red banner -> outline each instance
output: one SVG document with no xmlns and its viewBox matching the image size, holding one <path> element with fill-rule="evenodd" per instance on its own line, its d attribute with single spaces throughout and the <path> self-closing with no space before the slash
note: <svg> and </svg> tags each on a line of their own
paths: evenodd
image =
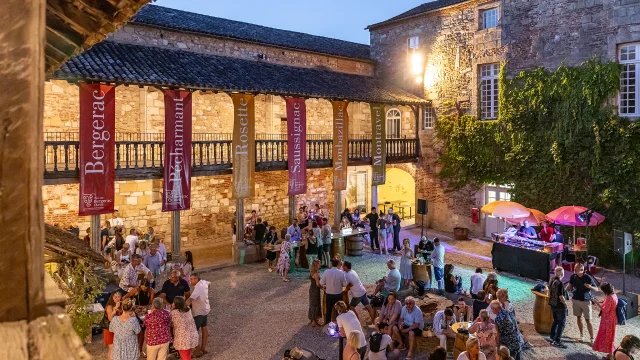
<svg viewBox="0 0 640 360">
<path fill-rule="evenodd" d="M 84 216 L 112 213 L 114 209 L 115 177 L 114 165 L 115 143 L 115 89 L 113 85 L 91 84 L 82 83 L 79 88 L 80 110 L 79 158 L 80 184 L 79 190 L 80 194 L 79 215 Z"/>
<path fill-rule="evenodd" d="M 191 173 L 192 135 L 192 97 L 190 91 L 178 90 L 164 90 L 165 108 L 165 143 L 164 166 L 164 176 L 162 212 L 185 210 L 190 208 Z"/>
<path fill-rule="evenodd" d="M 306 194 L 307 185 L 306 180 L 306 107 L 305 99 L 293 98 L 286 98 L 288 141 L 288 196 L 295 195 Z"/>
</svg>

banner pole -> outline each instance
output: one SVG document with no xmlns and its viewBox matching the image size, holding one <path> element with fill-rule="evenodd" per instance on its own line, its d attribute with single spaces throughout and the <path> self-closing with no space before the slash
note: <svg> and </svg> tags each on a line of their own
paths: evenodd
<svg viewBox="0 0 640 360">
<path fill-rule="evenodd" d="M 336 229 L 340 229 L 341 215 L 342 211 L 341 210 L 342 192 L 341 190 L 337 190 L 334 194 L 335 197 L 334 202 L 334 228 Z"/>
<path fill-rule="evenodd" d="M 240 198 L 236 198 L 236 235 L 234 239 L 234 243 L 232 247 L 232 255 L 235 263 L 239 263 L 239 257 L 237 260 L 236 257 L 238 255 L 236 247 L 236 244 L 243 242 L 239 239 L 244 239 L 245 220 L 244 213 L 244 199 Z"/>
<path fill-rule="evenodd" d="M 90 232 L 91 246 L 95 252 L 101 253 L 101 243 L 102 239 L 100 238 L 101 230 L 100 215 L 91 215 L 90 222 Z"/>
<path fill-rule="evenodd" d="M 289 217 L 288 224 L 292 224 L 294 219 L 296 218 L 296 197 L 295 195 L 291 195 L 290 197 L 289 195 Z"/>
<path fill-rule="evenodd" d="M 176 263 L 180 263 L 183 258 L 181 252 L 181 247 L 180 224 L 180 211 L 171 211 L 171 240 L 172 258 L 172 262 Z"/>
</svg>

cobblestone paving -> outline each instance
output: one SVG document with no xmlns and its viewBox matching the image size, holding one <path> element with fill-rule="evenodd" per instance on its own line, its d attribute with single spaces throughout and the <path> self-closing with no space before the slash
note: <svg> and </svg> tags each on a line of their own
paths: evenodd
<svg viewBox="0 0 640 360">
<path fill-rule="evenodd" d="M 210 293 L 212 311 L 209 316 L 209 354 L 201 359 L 247 360 L 254 359 L 280 360 L 285 350 L 297 346 L 312 350 L 319 356 L 328 360 L 338 360 L 338 341 L 323 334 L 319 329 L 310 327 L 307 320 L 309 280 L 304 272 L 294 274 L 290 283 L 283 283 L 277 273 L 267 273 L 265 264 L 251 264 L 234 266 L 206 273 L 203 278 L 211 282 Z M 526 352 L 523 358 L 528 360 L 585 359 L 600 359 L 602 354 L 593 353 L 588 345 L 577 343 L 573 340 L 578 334 L 575 317 L 569 315 L 564 336 L 568 349 L 559 349 L 552 347 L 533 328 L 533 296 L 530 291 L 535 282 L 501 272 L 499 279 L 500 287 L 507 287 L 525 337 L 535 348 Z M 478 240 L 466 241 L 453 241 L 445 235 L 429 232 L 429 236 L 438 236 L 444 240 L 447 249 L 446 262 L 455 264 L 459 274 L 463 276 L 463 284 L 468 288 L 469 278 L 476 267 L 482 267 L 486 272 L 491 270 L 491 243 Z M 366 253 L 363 257 L 349 258 L 364 283 L 371 289 L 374 282 L 386 273 L 384 264 L 390 256 Z M 616 342 L 620 341 L 625 334 L 640 336 L 640 317 L 636 317 L 617 329 Z M 105 359 L 107 354 L 100 335 L 86 348 L 97 359 Z M 409 237 L 414 244 L 419 240 L 420 228 L 413 228 L 402 232 L 402 237 Z M 606 280 L 621 288 L 620 274 L 606 273 Z M 637 294 L 639 289 L 635 288 L 640 282 L 627 277 L 628 291 L 631 286 Z M 426 360 L 429 355 L 417 352 L 415 359 Z M 368 322 L 368 315 L 359 310 L 363 321 Z M 598 328 L 599 320 L 596 316 L 593 327 Z"/>
</svg>

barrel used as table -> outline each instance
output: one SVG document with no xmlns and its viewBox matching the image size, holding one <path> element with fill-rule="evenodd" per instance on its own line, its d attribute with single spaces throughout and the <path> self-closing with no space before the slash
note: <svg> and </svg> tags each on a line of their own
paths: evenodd
<svg viewBox="0 0 640 360">
<path fill-rule="evenodd" d="M 346 256 L 362 256 L 364 247 L 364 240 L 362 235 L 354 235 L 345 237 L 346 243 Z"/>
<path fill-rule="evenodd" d="M 551 308 L 548 302 L 549 298 L 547 294 L 545 294 L 532 290 L 532 293 L 536 296 L 534 304 L 534 312 L 533 316 L 534 322 L 534 327 L 537 332 L 541 334 L 550 334 L 553 321 L 553 317 Z"/>
<path fill-rule="evenodd" d="M 412 264 L 412 273 L 414 282 L 421 280 L 425 282 L 425 284 L 429 284 L 429 277 L 427 273 L 427 267 L 431 267 L 430 266 L 429 264 Z"/>
<path fill-rule="evenodd" d="M 457 331 L 462 327 L 462 323 L 458 322 L 452 324 L 451 329 L 456 333 L 456 337 L 454 342 L 453 359 L 457 359 L 460 353 L 466 351 L 466 343 L 470 335 L 467 333 L 461 333 Z M 464 323 L 468 330 L 469 326 L 470 328 L 471 323 Z"/>
<path fill-rule="evenodd" d="M 330 247 L 330 255 L 332 259 L 336 254 L 340 254 L 340 258 L 344 258 L 345 254 L 345 247 L 344 240 L 341 236 L 340 238 L 333 238 Z"/>
<path fill-rule="evenodd" d="M 323 318 L 326 313 L 327 309 L 326 308 L 326 292 L 323 291 L 322 296 L 322 310 Z M 342 297 L 342 301 L 346 303 L 345 304 L 349 305 L 349 301 L 348 290 L 345 288 L 343 288 Z M 332 320 L 334 323 L 338 314 L 336 313 L 335 309 L 331 309 L 332 313 Z"/>
</svg>

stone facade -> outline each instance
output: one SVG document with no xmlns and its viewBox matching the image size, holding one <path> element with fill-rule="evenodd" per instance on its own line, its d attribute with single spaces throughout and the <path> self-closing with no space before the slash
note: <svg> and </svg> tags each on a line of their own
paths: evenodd
<svg viewBox="0 0 640 360">
<path fill-rule="evenodd" d="M 245 59 L 259 61 L 258 54 L 266 55 L 266 59 L 261 61 L 291 66 L 315 68 L 324 68 L 333 71 L 371 76 L 374 72 L 375 63 L 371 61 L 351 59 L 298 50 L 286 49 L 280 47 L 202 35 L 156 28 L 135 24 L 128 24 L 109 36 L 109 39 L 122 42 L 176 48 L 177 49 Z"/>
</svg>

